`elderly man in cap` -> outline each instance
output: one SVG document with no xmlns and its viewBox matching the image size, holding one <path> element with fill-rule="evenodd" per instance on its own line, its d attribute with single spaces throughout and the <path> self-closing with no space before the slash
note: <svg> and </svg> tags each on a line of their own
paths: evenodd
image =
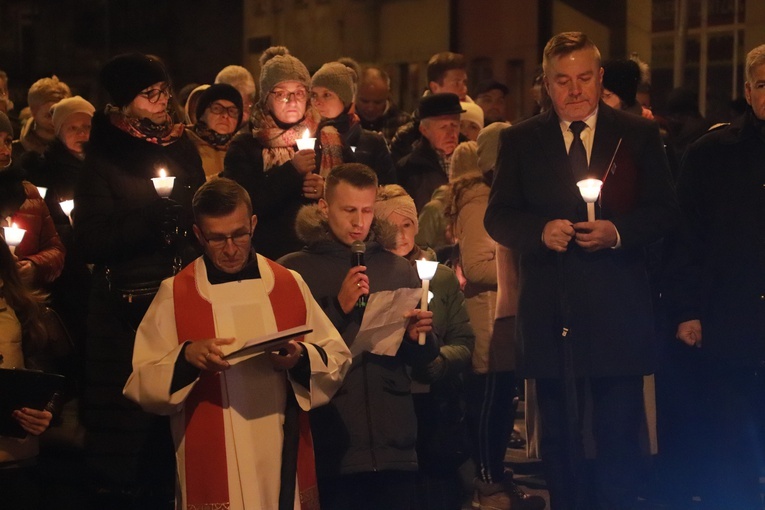
<svg viewBox="0 0 765 510">
<path fill-rule="evenodd" d="M 460 114 L 465 113 L 456 94 L 448 93 L 438 93 L 422 97 L 418 110 L 419 130 L 421 137 L 411 154 L 399 160 L 397 174 L 398 181 L 414 200 L 418 211 L 429 201 L 435 189 L 448 182 L 451 155 L 459 142 L 460 126 Z"/>
</svg>

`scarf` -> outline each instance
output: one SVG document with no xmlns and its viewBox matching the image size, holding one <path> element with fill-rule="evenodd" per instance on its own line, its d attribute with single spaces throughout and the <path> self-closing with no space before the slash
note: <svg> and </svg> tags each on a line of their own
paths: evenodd
<svg viewBox="0 0 765 510">
<path fill-rule="evenodd" d="M 352 127 L 360 123 L 359 117 L 353 112 L 346 110 L 337 117 L 333 119 L 326 119 L 321 122 L 317 130 L 320 134 L 321 151 L 320 174 L 322 177 L 326 178 L 332 168 L 344 162 L 343 152 L 344 148 L 344 143 L 341 135 L 348 132 Z"/>
<path fill-rule="evenodd" d="M 237 131 L 227 134 L 221 134 L 209 128 L 204 121 L 198 120 L 196 124 L 192 128 L 194 132 L 203 140 L 213 147 L 219 150 L 225 150 L 236 132 Z"/>
<path fill-rule="evenodd" d="M 252 121 L 252 134 L 260 143 L 263 147 L 262 153 L 264 166 L 264 172 L 268 172 L 274 167 L 281 165 L 291 160 L 296 151 L 296 140 L 302 136 L 307 129 L 310 136 L 314 136 L 318 124 L 317 113 L 311 108 L 307 109 L 306 114 L 303 119 L 294 124 L 288 125 L 279 125 L 273 115 L 264 111 L 258 106 L 255 110 Z"/>
<path fill-rule="evenodd" d="M 183 123 L 173 124 L 170 116 L 166 114 L 165 122 L 161 124 L 157 124 L 146 118 L 139 119 L 125 115 L 121 109 L 109 105 L 106 112 L 110 121 L 114 126 L 132 136 L 149 142 L 164 146 L 172 144 L 182 136 L 185 128 Z"/>
</svg>

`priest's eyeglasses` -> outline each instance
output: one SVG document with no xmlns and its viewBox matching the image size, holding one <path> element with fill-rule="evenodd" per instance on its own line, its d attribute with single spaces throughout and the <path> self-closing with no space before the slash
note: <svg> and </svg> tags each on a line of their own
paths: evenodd
<svg viewBox="0 0 765 510">
<path fill-rule="evenodd" d="M 244 246 L 250 243 L 251 237 L 251 228 L 247 230 L 235 232 L 229 235 L 225 235 L 215 234 L 207 236 L 200 230 L 201 236 L 210 247 L 217 249 L 223 249 L 227 244 L 230 239 L 234 245 L 240 246 Z"/>
</svg>

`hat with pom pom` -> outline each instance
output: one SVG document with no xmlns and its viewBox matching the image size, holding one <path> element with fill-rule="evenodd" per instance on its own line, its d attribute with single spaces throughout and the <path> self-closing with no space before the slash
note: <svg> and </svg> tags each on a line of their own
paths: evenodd
<svg viewBox="0 0 765 510">
<path fill-rule="evenodd" d="M 268 95 L 278 83 L 289 81 L 296 81 L 302 83 L 308 90 L 311 80 L 310 75 L 304 64 L 298 59 L 290 54 L 289 50 L 283 46 L 273 46 L 264 51 L 259 60 L 261 67 L 259 82 L 260 104 L 264 105 Z"/>
</svg>

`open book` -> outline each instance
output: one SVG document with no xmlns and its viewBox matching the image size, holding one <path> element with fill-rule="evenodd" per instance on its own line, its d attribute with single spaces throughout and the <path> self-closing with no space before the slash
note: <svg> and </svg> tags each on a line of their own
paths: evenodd
<svg viewBox="0 0 765 510">
<path fill-rule="evenodd" d="M 277 350 L 286 344 L 292 339 L 303 336 L 312 332 L 313 330 L 305 325 L 268 334 L 249 340 L 240 348 L 224 356 L 224 359 L 229 361 L 246 356 L 261 352 Z"/>
<path fill-rule="evenodd" d="M 13 411 L 25 407 L 40 410 L 51 409 L 63 393 L 65 381 L 64 375 L 52 374 L 34 370 L 18 369 L 0 369 L 0 436 L 22 438 L 26 437 L 27 433 L 12 416 Z"/>
</svg>

